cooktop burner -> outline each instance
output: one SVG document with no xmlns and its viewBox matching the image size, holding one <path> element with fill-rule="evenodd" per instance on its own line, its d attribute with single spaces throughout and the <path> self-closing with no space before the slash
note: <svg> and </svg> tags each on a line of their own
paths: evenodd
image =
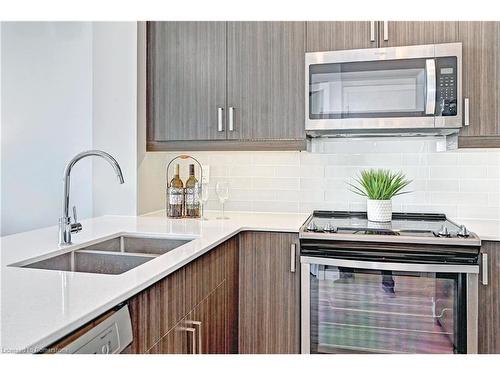
<svg viewBox="0 0 500 375">
<path fill-rule="evenodd" d="M 478 240 L 477 236 L 469 232 L 465 226 L 460 226 L 447 219 L 445 214 L 421 213 L 393 213 L 391 222 L 385 222 L 381 223 L 369 221 L 365 212 L 349 211 L 314 211 L 303 226 L 301 230 L 302 237 L 307 234 L 322 234 L 324 238 L 330 238 L 340 234 L 347 235 L 351 235 L 355 238 L 359 238 L 358 236 L 392 236 L 420 238 L 459 239 L 461 240 L 472 239 Z"/>
</svg>

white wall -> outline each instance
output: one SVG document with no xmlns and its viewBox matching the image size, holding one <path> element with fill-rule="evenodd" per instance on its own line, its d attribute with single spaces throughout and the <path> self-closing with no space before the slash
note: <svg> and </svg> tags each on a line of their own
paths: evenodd
<svg viewBox="0 0 500 375">
<path fill-rule="evenodd" d="M 118 184 L 116 177 L 112 169 L 105 161 L 95 158 L 93 162 L 93 216 L 108 214 L 135 215 L 136 211 L 137 169 L 137 69 L 137 22 L 93 22 L 93 33 L 93 147 L 110 153 L 118 162 L 122 168 L 125 181 L 123 185 Z"/>
<path fill-rule="evenodd" d="M 500 150 L 458 150 L 438 154 L 433 140 L 411 139 L 364 140 L 320 140 L 321 153 L 295 152 L 188 152 L 203 163 L 210 165 L 210 192 L 209 209 L 221 209 L 213 189 L 217 180 L 229 180 L 232 186 L 227 209 L 241 211 L 310 212 L 315 209 L 338 210 L 366 210 L 365 199 L 350 192 L 347 183 L 363 168 L 385 168 L 404 171 L 413 181 L 408 189 L 413 192 L 394 198 L 394 210 L 418 212 L 442 212 L 456 219 L 500 219 Z M 165 165 L 180 152 L 165 153 L 147 153 L 142 166 L 148 173 L 143 175 L 143 185 L 152 211 L 163 209 L 165 202 Z M 186 179 L 187 165 L 182 167 L 181 178 Z"/>
<path fill-rule="evenodd" d="M 80 218 L 111 214 L 136 214 L 137 196 L 137 22 L 3 22 L 1 25 L 1 122 L 1 236 L 56 224 L 61 211 L 62 199 L 62 177 L 65 165 L 78 152 L 94 148 L 105 150 L 115 157 L 121 166 L 125 180 L 125 185 L 119 185 L 111 167 L 103 159 L 85 158 L 77 164 L 72 173 L 71 204 L 76 204 Z"/>
<path fill-rule="evenodd" d="M 62 177 L 65 164 L 78 152 L 92 147 L 92 27 L 90 22 L 1 22 L 1 44 L 1 88 L 2 92 L 1 101 L 2 110 L 1 119 L 1 199 L 2 235 L 56 224 L 61 211 L 62 193 Z M 72 202 L 78 205 L 80 217 L 84 218 L 92 215 L 92 189 L 91 185 L 92 167 L 90 160 L 83 160 L 75 169 L 72 178 Z"/>
</svg>

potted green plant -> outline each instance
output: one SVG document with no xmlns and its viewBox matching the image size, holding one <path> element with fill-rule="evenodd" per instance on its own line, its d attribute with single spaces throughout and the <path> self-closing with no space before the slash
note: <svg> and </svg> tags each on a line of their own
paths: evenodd
<svg viewBox="0 0 500 375">
<path fill-rule="evenodd" d="M 392 198 L 398 195 L 408 193 L 401 191 L 412 182 L 401 172 L 393 172 L 389 170 L 381 169 L 370 169 L 368 170 L 362 170 L 359 175 L 355 179 L 356 184 L 349 183 L 352 192 L 367 198 L 367 212 L 368 220 L 378 222 L 387 222 L 392 220 Z"/>
</svg>

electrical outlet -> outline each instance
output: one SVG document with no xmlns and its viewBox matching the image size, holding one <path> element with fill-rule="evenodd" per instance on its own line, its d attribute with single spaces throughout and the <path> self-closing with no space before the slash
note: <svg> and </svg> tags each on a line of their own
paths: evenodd
<svg viewBox="0 0 500 375">
<path fill-rule="evenodd" d="M 202 174 L 203 174 L 201 183 L 204 184 L 209 184 L 210 170 L 210 166 L 208 165 L 202 165 Z"/>
</svg>

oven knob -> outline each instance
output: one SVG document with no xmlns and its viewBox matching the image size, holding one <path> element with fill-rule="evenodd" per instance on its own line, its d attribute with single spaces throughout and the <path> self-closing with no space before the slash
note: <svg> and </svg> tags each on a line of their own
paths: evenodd
<svg viewBox="0 0 500 375">
<path fill-rule="evenodd" d="M 443 224 L 438 232 L 438 236 L 441 237 L 450 237 L 450 234 L 447 227 L 444 225 Z"/>
<path fill-rule="evenodd" d="M 333 233 L 337 232 L 337 229 L 329 222 L 328 221 L 324 228 L 324 231 L 327 232 L 333 232 Z"/>
<path fill-rule="evenodd" d="M 461 224 L 460 229 L 457 234 L 457 236 L 466 238 L 469 237 L 470 233 L 466 227 L 464 226 L 466 225 L 462 225 Z"/>
<path fill-rule="evenodd" d="M 309 231 L 313 231 L 313 232 L 318 230 L 318 229 L 316 225 L 312 220 L 307 226 L 307 230 Z"/>
</svg>

